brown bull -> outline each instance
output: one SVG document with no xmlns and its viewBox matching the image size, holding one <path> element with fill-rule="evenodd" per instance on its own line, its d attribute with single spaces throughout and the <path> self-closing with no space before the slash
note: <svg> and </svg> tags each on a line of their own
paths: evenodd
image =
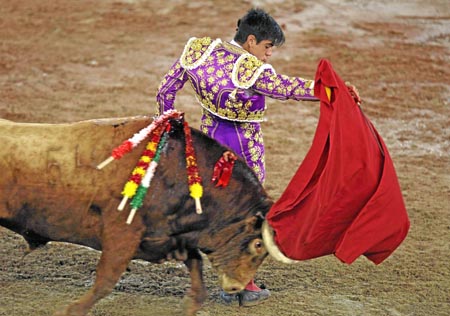
<svg viewBox="0 0 450 316">
<path fill-rule="evenodd" d="M 236 161 L 230 182 L 226 187 L 216 187 L 211 181 L 214 165 L 226 149 L 193 128 L 192 137 L 204 191 L 202 201 L 203 214 L 196 214 L 194 201 L 189 195 L 185 158 L 184 134 L 179 121 L 173 121 L 169 139 L 163 151 L 143 207 L 139 209 L 130 226 L 126 222 L 130 210 L 128 206 L 120 213 L 117 208 L 122 198 L 121 191 L 145 146 L 144 142 L 129 154 L 100 170 L 96 169 L 97 164 L 110 155 L 113 148 L 151 122 L 147 117 L 92 120 L 68 124 L 39 124 L 15 123 L 0 119 L 0 225 L 5 227 L 23 236 L 32 250 L 51 241 L 61 241 L 83 245 L 102 251 L 93 287 L 83 296 L 56 315 L 85 315 L 96 302 L 110 293 L 131 260 L 140 259 L 156 263 L 173 258 L 184 261 L 190 273 L 191 285 L 186 311 L 186 315 L 194 315 L 206 298 L 206 291 L 202 277 L 202 252 L 206 255 L 219 276 L 220 284 L 225 291 L 234 292 L 242 290 L 267 255 L 267 251 L 262 241 L 261 229 L 264 216 L 273 204 L 256 177 L 241 159 Z"/>
</svg>

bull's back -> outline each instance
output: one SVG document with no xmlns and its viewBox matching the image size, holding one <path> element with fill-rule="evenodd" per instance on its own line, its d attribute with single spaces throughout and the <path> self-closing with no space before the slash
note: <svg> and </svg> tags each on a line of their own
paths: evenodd
<svg viewBox="0 0 450 316">
<path fill-rule="evenodd" d="M 15 230 L 26 229 L 47 237 L 51 240 L 65 240 L 77 242 L 74 238 L 89 239 L 98 234 L 101 211 L 113 203 L 117 204 L 121 189 L 138 157 L 141 150 L 137 149 L 117 162 L 110 165 L 100 171 L 96 169 L 97 164 L 109 156 L 113 149 L 152 121 L 146 117 L 92 120 L 65 124 L 49 124 L 17 123 L 0 120 L 0 171 L 0 222 L 5 226 L 15 227 Z"/>
<path fill-rule="evenodd" d="M 111 150 L 144 126 L 148 125 L 149 119 L 142 117 L 136 118 L 110 119 L 93 120 L 63 124 L 45 124 L 23 123 L 0 123 L 0 141 L 2 145 L 0 152 L 0 166 L 3 173 L 8 173 L 7 177 L 1 177 L 0 185 L 10 184 L 11 180 L 16 184 L 23 185 L 35 185 L 39 187 L 51 187 L 55 185 L 74 186 L 84 186 L 91 182 L 98 173 L 93 174 L 98 163 L 111 154 Z"/>
</svg>

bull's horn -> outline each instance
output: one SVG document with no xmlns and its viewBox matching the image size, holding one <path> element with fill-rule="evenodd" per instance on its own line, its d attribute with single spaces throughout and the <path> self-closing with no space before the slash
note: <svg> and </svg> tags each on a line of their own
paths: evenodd
<svg viewBox="0 0 450 316">
<path fill-rule="evenodd" d="M 265 246 L 270 255 L 276 260 L 285 263 L 293 263 L 298 262 L 287 257 L 283 254 L 276 244 L 274 238 L 274 233 L 272 228 L 267 221 L 268 220 L 264 220 L 262 226 L 262 235 Z"/>
</svg>

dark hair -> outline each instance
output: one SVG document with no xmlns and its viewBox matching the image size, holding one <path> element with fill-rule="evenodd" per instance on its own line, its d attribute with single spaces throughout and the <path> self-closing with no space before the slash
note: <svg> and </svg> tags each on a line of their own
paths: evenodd
<svg viewBox="0 0 450 316">
<path fill-rule="evenodd" d="M 237 25 L 236 33 L 234 37 L 234 40 L 239 43 L 245 43 L 249 35 L 255 35 L 258 44 L 261 40 L 271 40 L 274 46 L 279 46 L 283 44 L 285 40 L 285 37 L 281 27 L 268 13 L 261 9 L 254 8 L 249 10 L 245 16 L 238 20 Z"/>
</svg>

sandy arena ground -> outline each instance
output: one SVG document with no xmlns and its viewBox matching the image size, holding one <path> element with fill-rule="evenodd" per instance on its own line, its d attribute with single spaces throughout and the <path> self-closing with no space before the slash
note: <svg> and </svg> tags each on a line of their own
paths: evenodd
<svg viewBox="0 0 450 316">
<path fill-rule="evenodd" d="M 23 122 L 58 123 L 105 117 L 121 117 L 154 113 L 156 89 L 162 76 L 179 55 L 189 37 L 211 36 L 228 40 L 233 36 L 237 19 L 254 4 L 263 7 L 286 27 L 287 43 L 277 50 L 271 61 L 278 73 L 313 78 L 318 60 L 328 58 L 342 77 L 357 86 L 364 101 L 363 108 L 386 142 L 395 164 L 411 221 L 411 230 L 405 241 L 394 254 L 378 267 L 363 257 L 349 266 L 330 256 L 288 265 L 278 263 L 269 258 L 257 273 L 256 282 L 266 284 L 273 296 L 262 305 L 250 309 L 222 305 L 219 300 L 216 274 L 207 266 L 205 274 L 209 297 L 199 316 L 265 315 L 294 316 L 300 315 L 439 316 L 450 315 L 450 132 L 449 118 L 450 80 L 450 5 L 448 0 L 398 0 L 394 1 L 334 0 L 262 0 L 258 1 L 226 0 L 159 1 L 141 0 L 0 0 L 0 118 Z M 44 316 L 67 304 L 87 290 L 93 281 L 98 252 L 72 245 L 52 243 L 22 259 L 25 242 L 20 236 L 0 228 L 0 316 Z M 178 263 L 154 265 L 134 260 L 114 291 L 91 311 L 91 316 L 169 316 L 180 315 L 184 294 L 189 285 L 187 270 Z M 279 197 L 309 148 L 318 118 L 317 103 L 279 102 L 269 100 L 267 120 L 263 125 L 267 151 L 267 189 L 273 198 Z M 177 108 L 185 112 L 191 126 L 198 126 L 200 109 L 187 85 L 177 100 Z"/>
</svg>

